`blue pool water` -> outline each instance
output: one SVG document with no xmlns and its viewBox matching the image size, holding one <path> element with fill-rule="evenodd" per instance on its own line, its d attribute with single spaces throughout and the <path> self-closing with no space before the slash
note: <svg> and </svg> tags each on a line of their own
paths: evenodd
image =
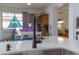
<svg viewBox="0 0 79 59">
<path fill-rule="evenodd" d="M 25 38 L 21 39 L 17 38 L 18 39 L 14 39 L 11 41 L 21 41 L 28 40 L 32 40 L 34 38 Z"/>
</svg>

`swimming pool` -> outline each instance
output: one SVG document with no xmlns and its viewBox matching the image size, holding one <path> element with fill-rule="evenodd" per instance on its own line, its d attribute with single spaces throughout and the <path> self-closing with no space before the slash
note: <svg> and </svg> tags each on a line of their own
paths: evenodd
<svg viewBox="0 0 79 59">
<path fill-rule="evenodd" d="M 32 40 L 34 38 L 25 38 L 21 39 L 19 38 L 15 38 L 17 39 L 12 39 L 12 41 L 21 41 L 28 40 Z"/>
</svg>

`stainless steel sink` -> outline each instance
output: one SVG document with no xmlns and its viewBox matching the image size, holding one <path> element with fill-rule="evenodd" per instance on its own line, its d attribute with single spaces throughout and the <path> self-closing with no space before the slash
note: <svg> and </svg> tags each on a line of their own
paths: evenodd
<svg viewBox="0 0 79 59">
<path fill-rule="evenodd" d="M 69 50 L 62 48 L 58 48 L 54 49 L 44 50 L 43 53 L 45 55 L 78 55 L 78 54 Z"/>
<path fill-rule="evenodd" d="M 15 52 L 8 53 L 6 54 L 2 54 L 5 55 L 78 55 L 78 54 L 69 50 L 62 48 L 56 48 L 54 49 L 50 49 L 38 50 L 25 51 Z"/>
</svg>

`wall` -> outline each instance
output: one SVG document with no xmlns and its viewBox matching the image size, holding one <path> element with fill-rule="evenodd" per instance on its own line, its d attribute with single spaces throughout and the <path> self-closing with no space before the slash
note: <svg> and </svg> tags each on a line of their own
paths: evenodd
<svg viewBox="0 0 79 59">
<path fill-rule="evenodd" d="M 2 36 L 1 25 L 1 10 L 0 12 L 0 40 L 2 40 Z"/>
<path fill-rule="evenodd" d="M 53 36 L 57 36 L 57 8 L 55 4 L 51 4 L 45 8 L 43 12 L 47 13 L 49 16 L 48 21 L 49 19 L 49 35 Z"/>
<path fill-rule="evenodd" d="M 0 7 L 0 41 L 3 39 L 8 38 L 12 36 L 12 31 L 14 30 L 8 29 L 9 30 L 5 29 L 7 30 L 2 29 L 2 24 L 1 13 L 4 12 L 28 12 L 33 14 L 37 14 L 40 13 L 41 10 L 31 9 L 24 9 L 18 8 L 20 9 L 16 8 L 10 8 L 4 7 Z"/>
<path fill-rule="evenodd" d="M 76 22 L 77 21 L 75 21 L 77 16 L 78 18 L 79 16 L 79 4 L 77 3 L 72 3 L 70 4 L 69 5 L 69 38 L 75 40 L 76 38 L 76 31 L 75 33 L 76 25 L 75 26 Z"/>
<path fill-rule="evenodd" d="M 76 38 L 76 32 L 75 31 L 76 27 L 75 23 L 76 25 L 76 21 L 75 21 L 77 16 L 78 18 L 79 16 L 79 4 L 77 3 L 71 3 L 69 4 L 68 13 L 68 22 L 69 26 L 68 24 L 69 30 L 69 39 L 75 40 Z M 57 29 L 57 16 L 56 18 L 57 14 L 56 12 L 57 12 L 55 5 L 54 7 L 54 4 L 50 4 L 47 8 L 46 6 L 46 10 L 45 8 L 43 12 L 48 13 L 49 17 L 49 34 L 52 35 L 56 35 L 57 31 L 56 33 Z"/>
</svg>

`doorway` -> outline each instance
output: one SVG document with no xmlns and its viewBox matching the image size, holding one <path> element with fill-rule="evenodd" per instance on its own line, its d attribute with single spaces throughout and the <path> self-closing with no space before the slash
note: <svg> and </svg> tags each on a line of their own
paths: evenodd
<svg viewBox="0 0 79 59">
<path fill-rule="evenodd" d="M 64 37 L 68 38 L 69 34 L 69 30 L 68 27 L 69 29 L 68 24 L 68 4 L 63 4 L 62 6 L 58 8 L 58 21 L 57 19 L 58 26 L 57 24 L 58 28 L 58 36 Z"/>
</svg>

